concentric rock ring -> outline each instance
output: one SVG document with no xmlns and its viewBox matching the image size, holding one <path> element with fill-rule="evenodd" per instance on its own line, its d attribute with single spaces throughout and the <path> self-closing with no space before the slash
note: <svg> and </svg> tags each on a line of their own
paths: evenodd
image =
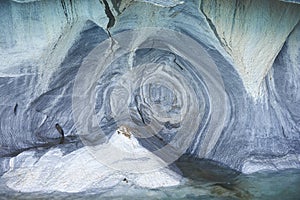
<svg viewBox="0 0 300 200">
<path fill-rule="evenodd" d="M 158 28 L 144 28 L 144 29 L 124 31 L 101 43 L 86 57 L 79 70 L 74 83 L 72 104 L 74 121 L 84 144 L 88 147 L 96 159 L 107 166 L 120 170 L 131 172 L 144 172 L 163 167 L 175 161 L 199 138 L 199 134 L 203 134 L 200 151 L 204 154 L 211 150 L 219 137 L 226 114 L 226 97 L 221 77 L 216 66 L 198 42 L 187 36 L 171 30 Z M 141 143 L 148 151 L 139 150 L 131 152 L 120 148 L 110 141 L 111 136 L 121 127 L 127 130 L 134 136 L 133 144 Z"/>
</svg>

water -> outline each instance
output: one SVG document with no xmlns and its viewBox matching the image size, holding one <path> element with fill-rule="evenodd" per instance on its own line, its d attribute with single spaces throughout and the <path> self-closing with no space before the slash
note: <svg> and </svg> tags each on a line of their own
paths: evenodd
<svg viewBox="0 0 300 200">
<path fill-rule="evenodd" d="M 188 199 L 216 199 L 214 200 L 237 199 L 249 200 L 256 199 L 272 199 L 296 200 L 300 199 L 300 170 L 291 169 L 278 172 L 261 172 L 249 175 L 242 174 L 236 171 L 216 165 L 216 163 L 210 161 L 195 159 L 187 157 L 181 157 L 175 164 L 181 171 L 183 175 L 187 180 L 184 184 L 180 186 L 156 189 L 149 189 L 139 188 L 133 185 L 128 184 L 128 187 L 117 187 L 104 191 L 92 190 L 82 193 L 75 193 L 75 194 L 55 192 L 51 193 L 21 193 L 16 191 L 12 191 L 0 183 L 0 199 L 113 199 Z"/>
</svg>

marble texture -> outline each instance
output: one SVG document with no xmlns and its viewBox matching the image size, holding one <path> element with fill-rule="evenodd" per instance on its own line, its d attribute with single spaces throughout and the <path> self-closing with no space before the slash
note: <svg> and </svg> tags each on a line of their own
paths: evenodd
<svg viewBox="0 0 300 200">
<path fill-rule="evenodd" d="M 120 187 L 124 189 L 134 186 L 146 188 L 153 188 L 175 186 L 180 184 L 184 179 L 172 170 L 165 168 L 144 173 L 131 173 L 128 171 L 121 171 L 108 167 L 97 160 L 89 151 L 87 147 L 80 148 L 68 154 L 64 154 L 63 150 L 64 146 L 58 146 L 54 148 L 32 150 L 20 153 L 18 156 L 14 157 L 9 160 L 9 169 L 2 177 L 6 182 L 6 184 L 9 188 L 23 192 L 40 192 L 38 191 L 48 192 L 55 191 L 72 193 L 85 191 L 89 189 L 107 190 L 111 188 Z M 138 156 L 138 152 L 148 151 L 140 146 L 134 136 L 130 139 L 120 134 L 115 133 L 110 140 L 110 144 L 117 146 L 120 150 L 135 151 L 135 156 Z M 137 165 L 142 164 L 143 160 L 134 162 Z M 120 160 L 120 164 L 126 164 L 126 160 Z"/>
<path fill-rule="evenodd" d="M 0 175 L 4 174 L 0 179 L 6 179 L 9 187 L 25 191 L 35 190 L 74 192 L 86 190 L 93 187 L 100 187 L 109 183 L 111 187 L 122 187 L 124 174 L 115 172 L 93 160 L 87 149 L 78 136 L 80 132 L 73 121 L 72 102 L 73 88 L 77 73 L 84 60 L 95 47 L 105 40 L 127 30 L 150 27 L 162 27 L 185 35 L 202 45 L 216 65 L 220 80 L 202 76 L 206 68 L 196 68 L 193 64 L 182 58 L 176 49 L 171 53 L 159 50 L 143 51 L 132 51 L 126 59 L 122 57 L 111 65 L 113 70 L 126 70 L 138 63 L 159 62 L 171 67 L 180 77 L 189 83 L 190 89 L 179 89 L 182 94 L 194 90 L 196 98 L 191 95 L 191 100 L 199 103 L 200 120 L 193 120 L 193 113 L 186 116 L 198 126 L 193 132 L 193 140 L 186 152 L 197 157 L 211 159 L 245 173 L 251 173 L 261 170 L 277 170 L 289 168 L 300 168 L 300 117 L 299 113 L 300 33 L 300 8 L 298 4 L 272 0 L 260 1 L 208 1 L 204 0 L 180 1 L 112 1 L 53 1 L 49 0 L 33 1 L 12 1 L 6 0 L 0 2 L 0 25 L 5 28 L 0 29 L 0 96 L 2 104 L 0 111 Z M 169 169 L 165 168 L 157 172 L 156 176 L 162 176 L 157 182 L 148 182 L 153 176 L 129 175 L 133 185 L 152 188 L 180 184 L 180 176 Z M 152 138 L 156 145 L 149 145 L 149 141 L 138 140 L 142 151 L 150 151 L 161 146 L 161 141 L 170 142 L 174 137 L 174 132 L 184 126 L 174 119 L 164 120 L 165 130 L 170 131 L 159 139 Z M 175 93 L 163 87 L 154 87 L 150 96 L 157 105 L 156 110 L 172 110 L 170 106 Z M 101 107 L 109 115 L 110 103 L 122 109 L 116 99 L 119 94 L 110 93 L 108 85 L 102 85 L 100 80 L 96 90 L 99 103 L 103 99 L 108 103 Z M 132 108 L 132 115 L 137 124 L 146 123 L 156 113 L 140 107 L 143 103 L 138 99 L 129 103 Z M 217 99 L 208 80 L 221 82 L 225 96 Z M 120 72 L 113 74 L 108 69 L 102 79 L 114 84 Z M 151 36 L 146 34 L 136 38 L 128 38 L 132 43 L 141 44 Z M 62 128 L 65 135 L 65 144 L 59 144 L 61 135 L 54 127 L 57 122 Z M 51 171 L 54 176 L 46 183 L 41 177 Z M 222 121 L 211 120 L 214 113 L 219 113 Z M 74 171 L 81 169 L 83 177 L 73 176 Z M 107 132 L 114 128 L 114 124 L 107 124 Z M 99 175 L 97 169 L 107 172 Z M 71 185 L 72 181 L 76 181 L 76 188 Z M 83 185 L 81 181 L 87 177 L 87 181 Z M 25 184 L 17 184 L 22 179 Z"/>
<path fill-rule="evenodd" d="M 271 67 L 276 57 L 283 45 L 286 39 L 295 26 L 299 22 L 300 14 L 298 5 L 284 3 L 276 1 L 261 1 L 257 0 L 251 1 L 222 1 L 224 0 L 208 1 L 203 0 L 200 4 L 200 9 L 206 16 L 222 45 L 234 60 L 235 67 L 243 81 L 245 87 L 248 93 L 255 98 L 259 98 L 264 78 Z"/>
</svg>

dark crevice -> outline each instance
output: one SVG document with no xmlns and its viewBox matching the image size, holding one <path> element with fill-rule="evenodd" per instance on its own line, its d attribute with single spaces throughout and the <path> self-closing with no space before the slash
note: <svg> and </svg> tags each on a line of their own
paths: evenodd
<svg viewBox="0 0 300 200">
<path fill-rule="evenodd" d="M 211 29 L 214 33 L 216 37 L 221 45 L 222 46 L 224 47 L 224 44 L 222 42 L 221 38 L 220 38 L 215 26 L 211 20 L 205 13 L 203 9 L 203 2 L 201 1 L 200 5 L 200 9 L 203 14 L 205 17 L 205 18 L 209 25 Z"/>
<path fill-rule="evenodd" d="M 173 62 L 182 70 L 184 70 L 182 66 L 177 62 L 177 58 L 175 54 L 173 54 L 174 58 Z"/>
<path fill-rule="evenodd" d="M 108 2 L 105 0 L 103 0 L 103 1 L 105 8 L 105 12 L 109 20 L 108 24 L 107 25 L 107 30 L 108 30 L 112 27 L 114 26 L 115 22 L 115 17 L 113 15 L 111 10 L 110 9 Z M 110 36 L 110 33 L 109 34 Z"/>
<path fill-rule="evenodd" d="M 136 96 L 135 98 L 135 102 L 137 106 L 136 107 L 139 115 L 144 125 L 145 123 L 146 125 L 145 119 L 144 119 L 142 111 L 140 110 L 138 100 Z"/>
<path fill-rule="evenodd" d="M 71 12 L 72 16 L 74 16 L 73 5 L 72 4 L 72 0 L 70 0 L 70 4 Z"/>
<path fill-rule="evenodd" d="M 61 4 L 64 12 L 65 17 L 66 17 L 68 23 L 68 14 L 65 1 L 63 0 L 61 0 Z"/>
<path fill-rule="evenodd" d="M 288 138 L 286 134 L 285 135 L 285 131 L 283 127 L 284 126 L 281 126 L 282 130 L 282 133 L 285 139 L 286 138 L 287 139 Z"/>
<path fill-rule="evenodd" d="M 66 2 L 65 0 L 61 0 L 61 4 L 64 12 L 65 18 L 66 16 L 67 23 L 71 23 L 73 18 L 74 18 L 75 13 L 76 14 L 74 5 L 72 1 L 73 0 L 70 0 Z M 70 14 L 68 11 L 68 6 L 70 9 Z"/>
<path fill-rule="evenodd" d="M 61 126 L 57 123 L 56 125 L 55 123 L 55 127 L 60 134 L 61 135 L 61 139 L 59 144 L 63 144 L 64 142 L 64 132 Z"/>
<path fill-rule="evenodd" d="M 14 115 L 18 115 L 17 114 L 18 103 L 16 103 L 14 107 Z"/>
</svg>

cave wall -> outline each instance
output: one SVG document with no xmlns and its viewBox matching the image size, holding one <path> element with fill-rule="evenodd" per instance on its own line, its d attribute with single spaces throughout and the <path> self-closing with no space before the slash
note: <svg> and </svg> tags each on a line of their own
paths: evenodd
<svg viewBox="0 0 300 200">
<path fill-rule="evenodd" d="M 64 128 L 66 136 L 78 134 L 72 118 L 71 101 L 73 82 L 82 61 L 93 48 L 111 35 L 130 29 L 145 27 L 162 27 L 174 30 L 187 35 L 201 44 L 215 62 L 222 77 L 227 97 L 222 106 L 210 107 L 210 111 L 225 110 L 225 121 L 218 124 L 206 123 L 198 129 L 194 141 L 189 147 L 188 152 L 199 157 L 212 159 L 244 172 L 252 172 L 262 169 L 277 169 L 293 167 L 300 168 L 299 154 L 300 128 L 298 109 L 299 95 L 297 95 L 299 80 L 299 32 L 300 6 L 296 4 L 274 1 L 190 1 L 180 2 L 171 0 L 169 4 L 162 1 L 122 1 L 121 5 L 113 1 L 108 1 L 108 7 L 113 15 L 108 15 L 106 5 L 98 1 L 44 1 L 1 1 L 0 23 L 4 28 L 0 30 L 0 53 L 1 57 L 0 68 L 0 92 L 2 101 L 0 134 L 1 156 L 6 156 L 28 148 L 47 144 L 54 139 L 60 137 L 54 127 L 57 122 Z M 207 142 L 214 141 L 208 148 Z M 208 93 L 207 99 L 212 98 Z"/>
<path fill-rule="evenodd" d="M 1 15 L 1 26 L 3 27 L 0 32 L 0 50 L 1 60 L 0 64 L 1 82 L 1 97 L 3 106 L 1 108 L 2 115 L 1 119 L 1 155 L 13 152 L 20 149 L 29 148 L 36 145 L 41 145 L 48 143 L 47 138 L 54 138 L 58 136 L 56 130 L 52 130 L 55 123 L 67 124 L 66 134 L 71 134 L 72 130 L 72 122 L 70 102 L 71 100 L 68 95 L 71 91 L 67 90 L 69 83 L 71 77 L 68 71 L 62 70 L 65 58 L 76 40 L 84 30 L 88 19 L 93 20 L 94 23 L 104 27 L 108 21 L 104 11 L 104 6 L 97 1 L 78 1 L 75 3 L 71 1 L 33 1 L 26 3 L 17 3 L 13 1 L 3 1 L 0 3 Z M 74 60 L 70 60 L 68 66 L 73 66 L 80 61 Z M 48 102 L 52 104 L 43 105 Z M 38 107 L 44 106 L 42 110 Z M 49 99 L 44 99 L 45 95 Z"/>
</svg>

